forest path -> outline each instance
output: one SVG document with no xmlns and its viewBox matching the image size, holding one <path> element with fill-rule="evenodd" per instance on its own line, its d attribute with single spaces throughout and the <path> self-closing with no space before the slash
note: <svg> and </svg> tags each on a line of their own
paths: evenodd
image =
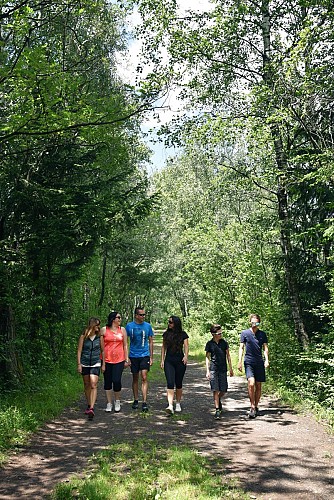
<svg viewBox="0 0 334 500">
<path fill-rule="evenodd" d="M 83 414 L 84 400 L 65 410 L 59 418 L 48 423 L 34 435 L 31 444 L 12 456 L 4 468 L 0 470 L 0 499 L 45 499 L 58 482 L 65 481 L 73 474 L 80 474 L 87 465 L 87 458 L 113 442 L 124 440 L 133 442 L 137 439 L 146 437 L 161 442 L 166 446 L 183 444 L 196 449 L 215 462 L 213 466 L 223 481 L 235 478 L 238 484 L 254 498 L 267 500 L 312 499 L 332 500 L 334 496 L 333 468 L 334 462 L 334 437 L 327 434 L 324 428 L 311 417 L 297 414 L 271 397 L 264 397 L 261 402 L 261 415 L 252 421 L 247 418 L 248 402 L 246 382 L 244 377 L 229 378 L 229 391 L 224 401 L 224 412 L 221 421 L 214 421 L 212 398 L 205 375 L 204 365 L 190 361 L 185 376 L 183 410 L 181 417 L 169 417 L 163 412 L 166 406 L 165 383 L 150 380 L 149 399 L 150 412 L 146 415 L 131 409 L 132 395 L 130 370 L 125 370 L 123 378 L 122 407 L 120 414 L 105 413 L 105 398 L 102 384 L 99 389 L 95 420 L 89 424 Z"/>
</svg>

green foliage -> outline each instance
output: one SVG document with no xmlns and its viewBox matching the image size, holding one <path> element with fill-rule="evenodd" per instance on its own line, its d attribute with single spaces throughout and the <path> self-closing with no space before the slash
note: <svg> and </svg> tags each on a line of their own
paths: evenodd
<svg viewBox="0 0 334 500">
<path fill-rule="evenodd" d="M 72 324 L 80 324 L 86 311 L 82 306 L 85 285 L 75 286 L 82 270 L 97 253 L 97 249 L 121 229 L 136 225 L 141 214 L 147 213 L 151 204 L 147 196 L 147 180 L 140 164 L 147 158 L 147 150 L 140 141 L 137 115 L 148 103 L 149 96 L 140 97 L 117 76 L 116 53 L 124 49 L 124 13 L 119 6 L 100 0 L 92 2 L 74 0 L 69 2 L 33 2 L 14 5 L 3 3 L 1 67 L 1 107 L 0 140 L 2 147 L 2 162 L 0 172 L 0 269 L 2 277 L 0 288 L 0 325 L 4 341 L 0 354 L 1 373 L 6 382 L 14 385 L 37 370 L 44 369 L 50 362 L 57 362 L 73 348 L 73 340 L 69 336 Z M 74 306 L 70 311 L 71 300 Z"/>
<path fill-rule="evenodd" d="M 52 499 L 63 500 L 72 498 L 107 499 L 153 499 L 164 498 L 169 499 L 176 498 L 217 499 L 221 498 L 244 499 L 249 497 L 233 485 L 233 481 L 221 481 L 221 469 L 224 465 L 223 461 L 217 460 L 214 464 L 191 449 L 181 446 L 176 447 L 161 445 L 153 440 L 137 440 L 135 450 L 131 443 L 118 442 L 110 446 L 104 451 L 98 454 L 86 473 L 86 477 L 82 480 L 73 480 L 69 483 L 58 485 L 52 495 Z M 213 467 L 219 469 L 219 475 L 213 472 Z"/>
<path fill-rule="evenodd" d="M 82 393 L 82 380 L 75 371 L 73 363 L 69 363 L 69 370 L 53 366 L 52 372 L 39 378 L 38 388 L 34 382 L 35 378 L 28 379 L 16 392 L 12 391 L 7 392 L 2 391 L 0 415 L 0 462 L 4 461 L 9 451 L 27 443 L 32 433 L 48 420 L 57 416 L 63 410 L 64 406 L 68 405 L 77 400 L 80 393 Z"/>
<path fill-rule="evenodd" d="M 183 144 L 185 153 L 154 179 L 162 194 L 162 222 L 168 245 L 161 265 L 168 278 L 165 295 L 173 293 L 174 299 L 167 302 L 166 307 L 174 307 L 186 320 L 188 329 L 205 332 L 210 321 L 220 321 L 228 330 L 241 331 L 243 320 L 251 310 L 259 312 L 264 318 L 263 327 L 268 331 L 273 362 L 271 370 L 277 380 L 331 408 L 333 366 L 327 361 L 327 347 L 332 337 L 333 323 L 333 243 L 332 239 L 333 187 L 333 132 L 332 109 L 333 81 L 330 77 L 333 65 L 332 6 L 327 2 L 306 5 L 297 1 L 289 2 L 213 2 L 205 12 L 195 10 L 181 15 L 177 4 L 145 1 L 138 1 L 145 32 L 144 48 L 146 57 L 155 62 L 154 75 L 168 73 L 172 81 L 183 87 L 180 94 L 186 114 L 163 127 L 170 143 Z"/>
</svg>

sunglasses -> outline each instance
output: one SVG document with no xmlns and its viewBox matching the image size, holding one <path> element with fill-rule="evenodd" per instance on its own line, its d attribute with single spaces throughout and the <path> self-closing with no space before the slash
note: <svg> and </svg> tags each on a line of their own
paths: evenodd
<svg viewBox="0 0 334 500">
<path fill-rule="evenodd" d="M 168 320 L 168 324 L 173 324 L 174 322 L 172 320 Z"/>
<path fill-rule="evenodd" d="M 137 315 L 143 317 L 147 316 L 146 315 L 145 313 L 141 314 L 138 313 Z"/>
<path fill-rule="evenodd" d="M 119 315 L 114 318 L 116 319 L 121 319 L 121 315 L 120 317 Z"/>
</svg>

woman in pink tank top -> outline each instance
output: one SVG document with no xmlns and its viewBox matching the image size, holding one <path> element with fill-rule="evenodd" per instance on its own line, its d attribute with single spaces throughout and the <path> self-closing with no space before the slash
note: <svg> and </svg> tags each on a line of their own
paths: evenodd
<svg viewBox="0 0 334 500">
<path fill-rule="evenodd" d="M 124 367 L 129 365 L 128 351 L 127 336 L 125 328 L 121 327 L 121 315 L 116 311 L 112 311 L 109 315 L 107 325 L 101 329 L 100 335 L 104 338 L 105 367 L 104 378 L 104 388 L 106 392 L 107 402 L 106 412 L 111 412 L 113 407 L 112 398 L 112 389 L 114 393 L 114 411 L 119 413 L 121 406 L 120 401 L 121 389 L 122 387 L 121 380 Z"/>
</svg>

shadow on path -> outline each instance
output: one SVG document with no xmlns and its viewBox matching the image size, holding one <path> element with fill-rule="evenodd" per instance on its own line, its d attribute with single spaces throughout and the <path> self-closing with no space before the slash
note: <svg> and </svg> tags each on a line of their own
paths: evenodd
<svg viewBox="0 0 334 500">
<path fill-rule="evenodd" d="M 68 409 L 57 419 L 48 423 L 35 435 L 31 444 L 11 457 L 4 469 L 0 470 L 0 499 L 36 499 L 46 498 L 56 484 L 84 470 L 89 457 L 115 441 L 124 440 L 135 443 L 136 439 L 147 437 L 169 445 L 184 444 L 198 450 L 213 461 L 213 466 L 223 479 L 237 478 L 241 487 L 259 499 L 319 499 L 330 500 L 334 499 L 333 470 L 334 446 L 333 437 L 328 436 L 322 427 L 309 417 L 297 415 L 290 409 L 267 397 L 262 399 L 260 416 L 252 421 L 247 418 L 247 411 L 249 407 L 244 376 L 229 379 L 230 389 L 224 401 L 224 412 L 221 421 L 214 421 L 212 398 L 205 375 L 205 366 L 190 361 L 185 375 L 183 410 L 181 416 L 168 417 L 164 412 L 166 404 L 165 383 L 150 382 L 149 395 L 150 413 L 145 415 L 131 409 L 132 396 L 130 371 L 126 370 L 123 377 L 122 411 L 118 414 L 104 412 L 105 398 L 102 384 L 100 384 L 95 419 L 89 424 L 83 414 L 84 400 Z"/>
</svg>

